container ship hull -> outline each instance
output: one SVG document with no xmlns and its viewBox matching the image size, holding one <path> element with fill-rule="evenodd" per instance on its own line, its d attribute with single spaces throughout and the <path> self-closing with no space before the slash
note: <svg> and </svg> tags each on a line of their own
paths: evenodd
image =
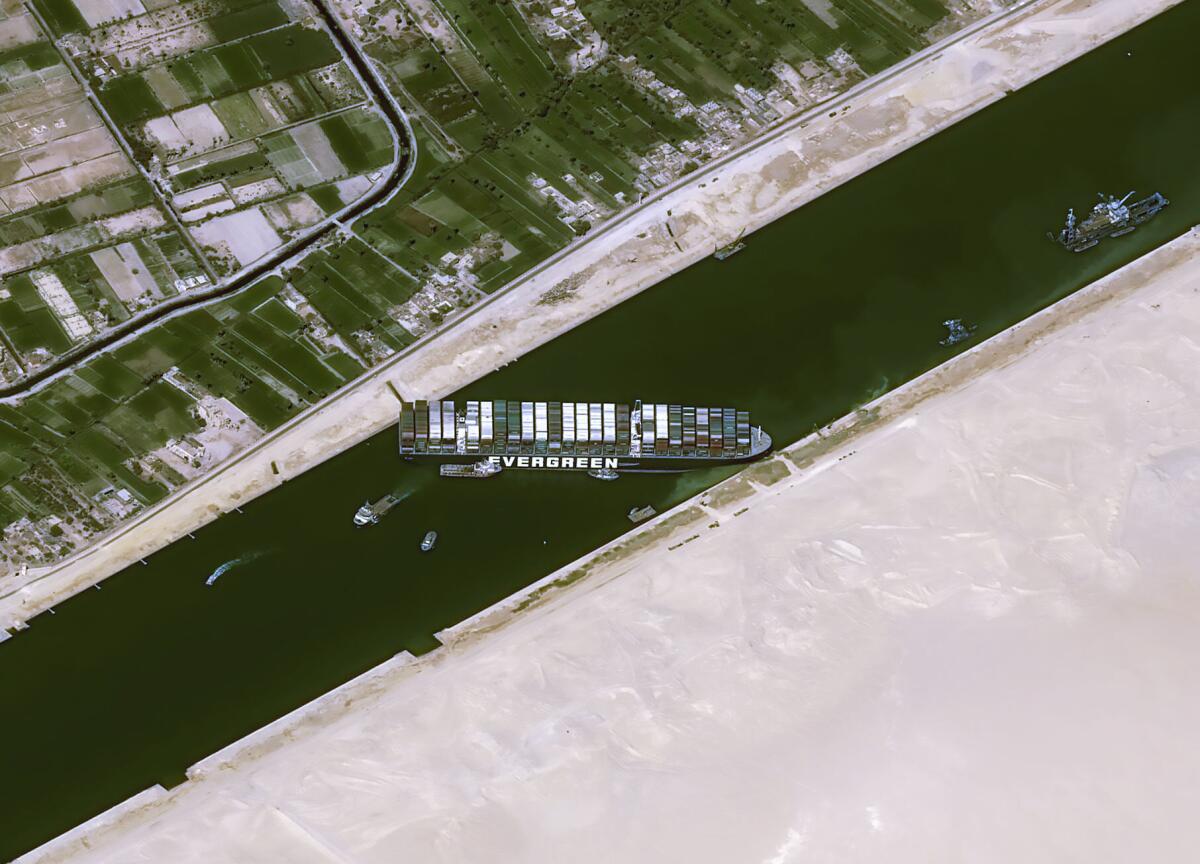
<svg viewBox="0 0 1200 864">
<path fill-rule="evenodd" d="M 759 427 L 751 427 L 748 412 L 734 409 L 648 403 L 593 403 L 514 401 L 468 402 L 435 401 L 402 402 L 400 414 L 400 455 L 407 460 L 463 464 L 489 462 L 504 470 L 652 472 L 678 472 L 753 461 L 771 452 L 772 438 Z"/>
</svg>

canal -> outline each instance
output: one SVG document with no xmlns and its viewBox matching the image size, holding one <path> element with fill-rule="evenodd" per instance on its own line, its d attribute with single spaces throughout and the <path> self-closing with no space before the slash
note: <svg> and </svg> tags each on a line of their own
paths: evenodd
<svg viewBox="0 0 1200 864">
<path fill-rule="evenodd" d="M 1200 178 L 1194 150 L 1200 137 L 1200 56 L 1191 45 L 1200 28 L 1200 0 L 1192 0 L 752 236 L 745 251 L 723 263 L 705 261 L 466 389 L 458 398 L 660 401 L 743 406 L 783 444 L 947 359 L 941 321 L 956 316 L 978 325 L 977 340 L 989 336 L 1200 222 Z M 40 617 L 0 649 L 0 860 L 21 853 L 155 783 L 178 784 L 188 765 L 405 649 L 421 654 L 437 645 L 432 635 L 629 529 L 629 506 L 651 503 L 660 511 L 723 476 L 712 472 L 673 477 L 631 476 L 609 484 L 574 476 L 511 473 L 485 482 L 439 481 L 433 468 L 402 465 L 390 430 L 166 549 Z M 1068 206 L 1086 210 L 1098 191 L 1121 193 L 1161 191 L 1174 202 L 1158 219 L 1131 235 L 1075 256 L 1047 241 L 1045 231 L 1058 229 Z M 378 527 L 355 531 L 349 518 L 360 502 L 392 489 L 409 495 Z M 440 532 L 437 551 L 422 556 L 417 544 L 429 528 Z M 236 560 L 213 588 L 204 584 L 214 567 Z"/>
</svg>

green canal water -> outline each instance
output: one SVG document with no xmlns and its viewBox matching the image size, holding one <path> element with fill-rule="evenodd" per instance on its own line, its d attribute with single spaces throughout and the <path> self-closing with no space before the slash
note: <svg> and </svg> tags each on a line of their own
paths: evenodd
<svg viewBox="0 0 1200 864">
<path fill-rule="evenodd" d="M 745 406 L 783 444 L 947 359 L 941 320 L 957 316 L 979 325 L 975 340 L 989 336 L 1199 223 L 1200 55 L 1192 46 L 1200 27 L 1200 2 L 1193 0 L 752 236 L 745 251 L 724 263 L 705 261 L 470 387 L 459 397 L 665 401 Z M 0 645 L 0 859 L 21 853 L 155 783 L 178 784 L 188 765 L 405 649 L 420 653 L 435 647 L 433 635 L 630 528 L 624 514 L 631 505 L 669 506 L 719 478 L 718 473 L 629 477 L 607 484 L 576 476 L 510 473 L 485 482 L 439 481 L 432 468 L 404 465 L 395 455 L 395 432 L 386 432 L 174 545 L 34 620 L 30 629 Z M 1099 190 L 1122 194 L 1130 189 L 1167 194 L 1173 206 L 1135 234 L 1074 256 L 1045 240 L 1071 206 L 1086 210 Z M 376 527 L 356 531 L 349 520 L 357 505 L 392 489 L 410 496 Z M 417 544 L 429 528 L 440 532 L 437 551 L 423 556 Z M 245 558 L 208 588 L 204 580 L 219 564 Z"/>
</svg>

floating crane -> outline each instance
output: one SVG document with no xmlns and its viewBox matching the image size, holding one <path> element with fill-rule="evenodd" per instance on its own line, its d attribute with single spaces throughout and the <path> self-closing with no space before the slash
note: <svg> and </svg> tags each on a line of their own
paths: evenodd
<svg viewBox="0 0 1200 864">
<path fill-rule="evenodd" d="M 1100 193 L 1098 202 L 1081 222 L 1076 219 L 1073 209 L 1069 209 L 1065 226 L 1057 236 L 1048 233 L 1048 237 L 1071 251 L 1080 252 L 1093 247 L 1104 239 L 1118 237 L 1136 230 L 1138 226 L 1151 219 L 1170 203 L 1159 193 L 1155 193 L 1147 198 L 1129 203 L 1136 192 L 1132 191 L 1120 199 Z"/>
</svg>

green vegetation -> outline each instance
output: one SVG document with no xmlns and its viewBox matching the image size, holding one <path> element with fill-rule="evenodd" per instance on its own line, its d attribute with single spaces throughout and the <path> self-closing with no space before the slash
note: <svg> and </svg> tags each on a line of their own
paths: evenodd
<svg viewBox="0 0 1200 864">
<path fill-rule="evenodd" d="M 6 79 L 15 74 L 19 74 L 24 71 L 37 71 L 59 65 L 61 60 L 56 49 L 47 42 L 37 42 L 0 52 L 0 76 Z"/>
<path fill-rule="evenodd" d="M 72 0 L 33 0 L 33 4 L 56 34 L 64 34 L 70 32 L 85 32 L 88 28 L 87 23 Z"/>
<path fill-rule="evenodd" d="M 343 354 L 333 359 L 300 333 L 302 321 L 274 297 L 283 284 L 274 277 L 229 301 L 166 322 L 135 342 L 89 361 L 72 375 L 28 398 L 19 409 L 0 405 L 0 509 L 0 517 L 15 518 L 13 514 L 55 512 L 58 505 L 35 487 L 15 479 L 30 469 L 67 475 L 93 494 L 114 483 L 128 488 L 145 504 L 157 500 L 169 491 L 162 485 L 141 479 L 124 463 L 198 428 L 190 398 L 160 377 L 173 366 L 215 394 L 229 398 L 262 426 L 270 429 L 360 374 L 363 369 Z M 11 336 L 8 318 L 15 312 L 29 320 L 24 327 L 55 326 L 27 276 L 5 280 L 14 296 L 0 303 L 0 319 Z"/>
<path fill-rule="evenodd" d="M 353 174 L 361 173 L 374 169 L 391 161 L 393 145 L 391 136 L 384 121 L 373 113 L 362 109 L 330 117 L 320 122 L 320 126 L 343 165 Z"/>
<path fill-rule="evenodd" d="M 46 206 L 22 211 L 18 214 L 0 218 L 0 246 L 6 246 L 34 239 L 56 231 L 78 226 L 102 218 L 153 204 L 155 200 L 152 190 L 141 177 L 122 179 L 111 185 L 79 193 L 72 197 Z"/>
<path fill-rule="evenodd" d="M 28 275 L 22 274 L 5 280 L 4 286 L 11 296 L 7 299 L 0 300 L 0 326 L 17 351 L 29 352 L 39 348 L 46 348 L 56 354 L 64 352 L 71 347 L 71 342 L 50 310 L 40 296 Z"/>
<path fill-rule="evenodd" d="M 171 368 L 243 410 L 263 428 L 272 429 L 363 372 L 353 353 L 369 360 L 411 344 L 416 337 L 398 322 L 398 308 L 435 279 L 447 285 L 432 321 L 463 297 L 443 263 L 470 253 L 479 289 L 493 292 L 660 184 L 703 163 L 719 136 L 707 113 L 746 117 L 745 89 L 780 90 L 779 63 L 791 65 L 791 78 L 825 76 L 840 85 L 893 64 L 926 44 L 926 31 L 947 15 L 943 0 L 838 0 L 811 5 L 803 0 L 577 0 L 588 31 L 552 43 L 543 24 L 522 17 L 533 7 L 494 0 L 437 0 L 420 14 L 443 16 L 431 37 L 406 10 L 404 25 L 369 43 L 374 57 L 397 87 L 415 127 L 417 163 L 404 189 L 352 225 L 353 236 L 311 254 L 283 276 L 325 321 L 311 324 L 285 301 L 283 280 L 272 275 L 227 301 L 172 318 L 33 395 L 18 408 L 0 406 L 0 521 L 63 509 L 50 491 L 64 478 L 90 496 L 118 484 L 149 504 L 168 490 L 130 467 L 147 452 L 198 427 L 189 397 L 161 377 Z M 373 111 L 347 106 L 356 85 L 339 83 L 339 50 L 324 32 L 289 22 L 276 1 L 214 3 L 209 23 L 221 43 L 106 82 L 98 90 L 115 118 L 132 132 L 146 119 L 206 101 L 240 143 L 228 158 L 180 163 L 171 183 L 176 192 L 220 181 L 230 187 L 276 175 L 292 190 L 304 188 L 327 214 L 343 207 L 330 149 L 350 177 L 387 165 L 394 146 L 388 129 Z M 141 180 L 126 181 L 0 221 L 0 242 L 14 243 L 150 202 Z M 19 353 L 41 347 L 60 352 L 71 344 L 25 274 L 5 281 L 12 296 L 0 301 L 0 326 Z M 178 234 L 133 240 L 135 249 L 159 287 L 200 272 Z M 115 295 L 86 254 L 54 263 L 82 311 L 113 310 Z M 71 0 L 34 0 L 57 32 L 86 29 Z M 36 70 L 52 64 L 43 44 L 0 54 L 0 69 Z M 604 41 L 608 52 L 582 71 L 574 72 L 577 50 Z M 740 129 L 746 136 L 772 120 L 762 112 Z M 647 73 L 676 92 L 669 96 L 651 89 Z M 351 351 L 326 350 L 339 342 Z"/>
<path fill-rule="evenodd" d="M 807 60 L 820 60 L 844 47 L 868 73 L 874 73 L 904 58 L 924 45 L 923 32 L 947 13 L 941 0 L 830 0 L 829 11 L 837 27 L 826 21 L 802 0 L 728 0 L 722 3 L 681 3 L 658 0 L 580 0 L 579 7 L 609 42 L 634 55 L 663 80 L 684 91 L 697 103 L 728 92 L 734 83 L 763 88 L 771 85 L 771 67 L 778 58 L 797 65 Z"/>
<path fill-rule="evenodd" d="M 321 186 L 311 188 L 306 191 L 324 213 L 329 214 L 342 209 L 345 205 L 339 192 L 334 184 L 326 184 Z"/>
<path fill-rule="evenodd" d="M 196 104 L 227 96 L 333 64 L 341 60 L 341 56 L 330 38 L 322 31 L 307 29 L 297 25 L 290 25 L 207 49 L 167 62 L 164 66 L 188 98 L 187 104 Z M 119 76 L 104 83 L 99 90 L 99 95 L 117 123 L 125 125 L 167 113 L 167 109 L 155 94 L 142 71 Z M 321 104 L 316 91 L 301 78 L 293 82 L 301 94 L 310 95 L 307 101 Z"/>
<path fill-rule="evenodd" d="M 414 337 L 387 314 L 390 307 L 405 302 L 416 290 L 417 286 L 360 241 L 353 240 L 334 250 L 310 256 L 289 276 L 292 282 L 313 304 L 339 335 L 353 344 L 358 341 L 354 334 L 360 331 L 367 332 L 392 349 L 397 350 L 412 342 Z"/>
<path fill-rule="evenodd" d="M 172 177 L 172 186 L 177 191 L 184 191 L 204 185 L 219 179 L 234 180 L 241 175 L 267 168 L 270 164 L 265 156 L 256 149 L 254 152 L 224 160 L 214 161 L 196 168 L 178 173 Z"/>
<path fill-rule="evenodd" d="M 217 39 L 224 42 L 252 35 L 287 23 L 288 18 L 275 0 L 261 0 L 245 8 L 238 9 L 210 18 L 207 22 Z"/>
<path fill-rule="evenodd" d="M 163 114 L 166 110 L 144 78 L 139 73 L 116 78 L 106 83 L 100 93 L 105 106 L 115 123 L 123 125 Z"/>
</svg>

